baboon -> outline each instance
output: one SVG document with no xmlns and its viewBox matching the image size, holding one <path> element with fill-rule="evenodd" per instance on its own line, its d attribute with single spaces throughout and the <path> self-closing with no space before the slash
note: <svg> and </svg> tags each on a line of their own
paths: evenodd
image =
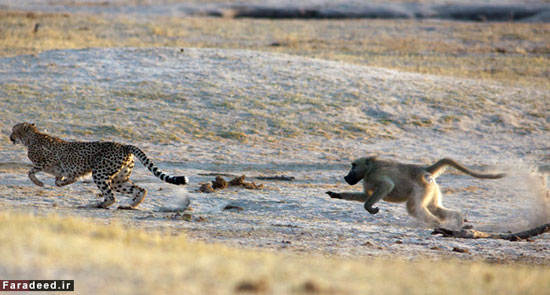
<svg viewBox="0 0 550 295">
<path fill-rule="evenodd" d="M 462 214 L 458 211 L 447 209 L 442 206 L 442 196 L 436 178 L 443 173 L 447 166 L 451 166 L 464 173 L 477 178 L 486 179 L 495 179 L 502 178 L 506 174 L 483 174 L 472 171 L 452 159 L 444 158 L 429 166 L 409 164 L 404 164 L 388 160 L 380 160 L 375 157 L 364 157 L 353 161 L 351 170 L 344 178 L 348 184 L 354 185 L 363 179 L 363 193 L 353 193 L 349 192 L 339 193 L 329 191 L 325 192 L 332 198 L 364 202 L 364 208 L 371 214 L 379 213 L 379 208 L 372 206 L 380 200 L 399 203 L 407 202 L 406 206 L 407 210 L 412 216 L 433 226 L 439 226 L 443 221 L 461 228 L 463 221 Z"/>
</svg>

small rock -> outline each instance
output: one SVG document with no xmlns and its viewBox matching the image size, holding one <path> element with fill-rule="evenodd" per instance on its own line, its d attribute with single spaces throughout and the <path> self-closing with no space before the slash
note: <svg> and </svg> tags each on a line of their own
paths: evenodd
<svg viewBox="0 0 550 295">
<path fill-rule="evenodd" d="M 314 282 L 310 280 L 309 280 L 305 282 L 299 287 L 299 291 L 306 293 L 314 293 L 316 294 L 321 292 L 321 288 Z"/>
<path fill-rule="evenodd" d="M 245 280 L 240 282 L 236 285 L 235 290 L 237 292 L 255 293 L 266 292 L 268 289 L 268 284 L 264 280 L 252 281 Z"/>
<path fill-rule="evenodd" d="M 192 215 L 188 213 L 186 213 L 181 216 L 182 220 L 189 222 L 192 221 Z"/>
<path fill-rule="evenodd" d="M 209 183 L 205 183 L 200 186 L 199 191 L 205 193 L 213 193 L 214 191 L 214 190 L 211 184 Z"/>
<path fill-rule="evenodd" d="M 223 179 L 223 177 L 219 176 L 217 176 L 213 182 L 212 180 L 212 188 L 215 189 L 226 189 L 228 186 L 228 182 Z"/>
<path fill-rule="evenodd" d="M 245 177 L 245 175 L 243 175 L 239 177 L 236 177 L 229 182 L 229 185 L 234 186 L 241 186 L 247 189 L 253 190 L 254 189 L 262 189 L 264 185 L 260 184 L 259 185 L 253 182 L 246 182 L 244 181 Z"/>
<path fill-rule="evenodd" d="M 234 186 L 242 185 L 244 183 L 245 175 L 243 175 L 239 177 L 236 177 L 229 182 L 229 185 Z"/>
<path fill-rule="evenodd" d="M 469 250 L 467 249 L 457 247 L 453 247 L 452 251 L 454 252 L 463 253 L 469 253 Z"/>
<path fill-rule="evenodd" d="M 242 207 L 234 205 L 229 204 L 227 205 L 222 209 L 225 210 L 230 210 L 243 211 L 244 209 Z"/>
<path fill-rule="evenodd" d="M 241 185 L 244 187 L 244 188 L 252 190 L 257 189 L 261 189 L 263 188 L 263 184 L 259 184 L 259 185 L 255 183 L 251 182 L 246 182 Z"/>
<path fill-rule="evenodd" d="M 202 216 L 199 216 L 195 218 L 195 221 L 200 222 L 204 222 L 208 220 L 206 218 Z"/>
</svg>

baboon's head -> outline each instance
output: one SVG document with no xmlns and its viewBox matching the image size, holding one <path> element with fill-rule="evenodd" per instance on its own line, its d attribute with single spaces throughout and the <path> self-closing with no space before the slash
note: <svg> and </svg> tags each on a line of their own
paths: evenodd
<svg viewBox="0 0 550 295">
<path fill-rule="evenodd" d="M 367 175 L 370 171 L 372 167 L 372 162 L 374 159 L 374 157 L 364 157 L 356 160 L 352 162 L 352 166 L 350 172 L 344 178 L 347 183 L 351 185 L 355 185 Z"/>
<path fill-rule="evenodd" d="M 13 144 L 22 143 L 23 143 L 23 140 L 22 140 L 29 131 L 36 131 L 36 128 L 34 123 L 19 123 L 14 126 L 12 130 L 12 134 L 10 136 L 10 140 L 11 140 Z"/>
</svg>

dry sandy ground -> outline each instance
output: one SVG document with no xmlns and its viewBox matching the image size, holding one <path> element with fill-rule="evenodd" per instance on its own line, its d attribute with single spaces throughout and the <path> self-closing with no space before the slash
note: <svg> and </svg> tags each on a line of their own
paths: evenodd
<svg viewBox="0 0 550 295">
<path fill-rule="evenodd" d="M 501 180 L 484 181 L 449 172 L 440 178 L 445 206 L 463 211 L 467 221 L 477 229 L 495 231 L 515 231 L 549 221 L 546 175 L 550 162 L 548 141 L 550 102 L 548 92 L 532 87 L 511 87 L 498 83 L 409 73 L 278 54 L 241 50 L 159 48 L 155 49 L 120 49 L 49 50 L 40 54 L 0 59 L 0 129 L 0 205 L 12 211 L 90 217 L 105 223 L 116 221 L 136 227 L 173 234 L 185 233 L 195 239 L 243 247 L 325 254 L 437 259 L 451 257 L 549 264 L 550 235 L 544 234 L 528 242 L 448 239 L 430 235 L 431 229 L 407 215 L 403 205 L 380 203 L 381 213 L 368 215 L 359 203 L 331 200 L 323 193 L 327 190 L 359 190 L 344 184 L 342 177 L 354 157 L 376 154 L 407 162 L 430 163 L 444 156 L 451 156 L 471 167 L 482 170 L 507 171 L 511 175 Z M 30 165 L 23 147 L 11 145 L 8 138 L 12 125 L 23 121 L 33 121 L 41 129 L 66 139 L 79 140 L 113 140 L 138 145 L 167 172 L 189 175 L 191 182 L 185 190 L 163 183 L 138 164 L 133 179 L 149 190 L 148 198 L 137 211 L 77 209 L 79 205 L 95 202 L 96 187 L 87 181 L 56 189 L 50 176 L 40 175 L 48 185 L 44 188 L 35 187 L 25 175 Z M 265 185 L 264 189 L 252 191 L 234 188 L 210 194 L 197 193 L 198 184 L 214 178 L 198 174 L 214 172 L 256 175 L 284 175 L 296 177 L 294 182 L 256 181 Z M 159 208 L 178 204 L 185 195 L 191 199 L 190 220 L 175 214 L 159 212 Z M 239 206 L 244 210 L 222 210 L 228 204 Z M 453 248 L 465 249 L 466 253 L 453 252 Z M 128 200 L 119 197 L 120 204 Z"/>
</svg>

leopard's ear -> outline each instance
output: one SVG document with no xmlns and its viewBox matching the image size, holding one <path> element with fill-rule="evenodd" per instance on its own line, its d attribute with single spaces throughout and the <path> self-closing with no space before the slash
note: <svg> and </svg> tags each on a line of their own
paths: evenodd
<svg viewBox="0 0 550 295">
<path fill-rule="evenodd" d="M 35 127 L 35 123 L 33 123 L 29 124 L 33 127 Z"/>
</svg>

